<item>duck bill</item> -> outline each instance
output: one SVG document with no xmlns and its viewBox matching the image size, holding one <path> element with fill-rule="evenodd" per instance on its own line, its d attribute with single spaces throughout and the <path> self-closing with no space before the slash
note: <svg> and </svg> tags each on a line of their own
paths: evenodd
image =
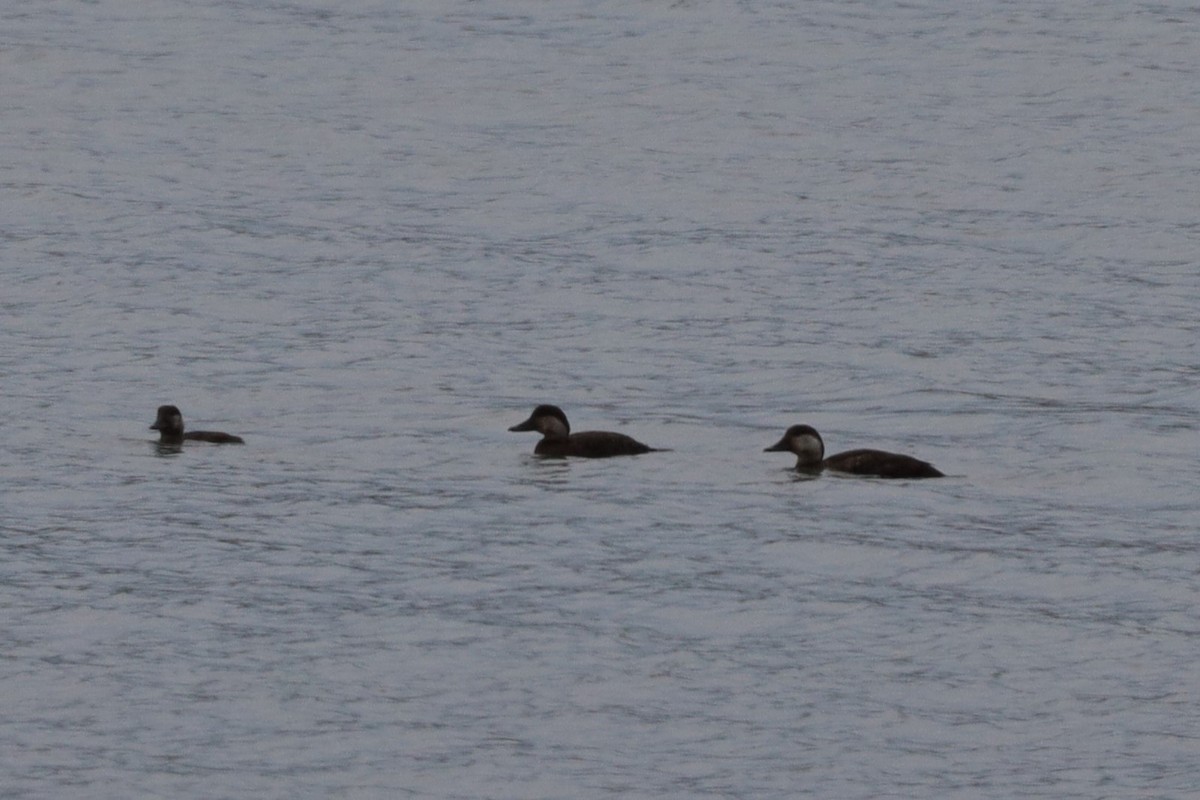
<svg viewBox="0 0 1200 800">
<path fill-rule="evenodd" d="M 785 437 L 773 445 L 764 449 L 764 452 L 784 452 L 789 451 L 787 437 Z"/>
<path fill-rule="evenodd" d="M 161 426 L 159 422 L 157 420 L 156 422 L 152 424 L 149 428 L 151 430 L 161 430 Z"/>
<path fill-rule="evenodd" d="M 535 418 L 531 417 L 523 422 L 508 429 L 511 432 L 519 432 L 532 431 L 536 430 L 534 419 Z"/>
</svg>

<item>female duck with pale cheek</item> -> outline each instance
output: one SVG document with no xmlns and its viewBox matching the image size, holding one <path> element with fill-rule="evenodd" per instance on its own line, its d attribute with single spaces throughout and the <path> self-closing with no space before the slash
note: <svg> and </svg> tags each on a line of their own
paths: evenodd
<svg viewBox="0 0 1200 800">
<path fill-rule="evenodd" d="M 158 430 L 160 434 L 159 445 L 180 445 L 186 440 L 202 441 L 218 444 L 244 444 L 244 440 L 240 437 L 226 433 L 211 431 L 189 431 L 185 433 L 181 412 L 175 405 L 165 405 L 158 408 L 156 421 L 150 426 L 150 430 Z"/>
<path fill-rule="evenodd" d="M 764 450 L 767 452 L 791 452 L 797 456 L 796 470 L 804 472 L 818 473 L 825 469 L 846 473 L 884 478 L 929 478 L 944 477 L 942 473 L 928 463 L 910 456 L 871 449 L 859 449 L 847 451 L 825 458 L 823 441 L 815 429 L 807 425 L 794 425 L 787 430 L 780 441 Z"/>
<path fill-rule="evenodd" d="M 569 457 L 600 458 L 641 454 L 657 450 L 623 434 L 601 431 L 590 431 L 571 434 L 567 417 L 561 409 L 552 405 L 538 405 L 527 420 L 508 429 L 515 432 L 536 431 L 544 436 L 535 447 L 535 455 L 554 458 Z"/>
</svg>

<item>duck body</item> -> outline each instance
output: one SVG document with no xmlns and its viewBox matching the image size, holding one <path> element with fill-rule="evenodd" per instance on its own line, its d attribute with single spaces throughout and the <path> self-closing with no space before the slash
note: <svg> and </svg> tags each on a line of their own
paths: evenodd
<svg viewBox="0 0 1200 800">
<path fill-rule="evenodd" d="M 508 429 L 515 432 L 538 431 L 544 436 L 535 447 L 534 454 L 541 457 L 552 458 L 576 457 L 587 458 L 603 458 L 634 455 L 657 451 L 625 434 L 603 431 L 586 431 L 572 434 L 565 413 L 555 405 L 539 405 L 528 419 Z"/>
<path fill-rule="evenodd" d="M 159 445 L 180 445 L 185 441 L 200 441 L 218 444 L 244 444 L 244 440 L 240 437 L 223 432 L 209 431 L 185 431 L 181 413 L 177 407 L 172 405 L 159 406 L 157 412 L 156 421 L 150 426 L 150 430 L 158 430 L 160 434 Z"/>
<path fill-rule="evenodd" d="M 907 455 L 871 449 L 855 449 L 830 456 L 823 461 L 824 468 L 840 472 L 886 478 L 927 478 L 944 477 L 944 475 L 929 463 Z"/>
<path fill-rule="evenodd" d="M 779 442 L 765 449 L 765 452 L 791 452 L 797 456 L 796 470 L 804 472 L 818 473 L 826 469 L 843 473 L 892 479 L 945 477 L 942 473 L 929 463 L 907 455 L 872 449 L 857 449 L 843 452 L 825 458 L 823 441 L 815 429 L 807 425 L 794 425 L 787 430 Z"/>
<path fill-rule="evenodd" d="M 562 437 L 545 437 L 538 442 L 534 451 L 535 455 L 554 458 L 569 457 L 600 458 L 641 454 L 654 451 L 654 449 L 624 434 L 601 431 L 585 431 Z"/>
</svg>

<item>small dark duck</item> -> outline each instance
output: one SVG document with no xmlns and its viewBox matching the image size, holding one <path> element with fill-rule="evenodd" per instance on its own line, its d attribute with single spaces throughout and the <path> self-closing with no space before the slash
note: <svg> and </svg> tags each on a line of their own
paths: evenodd
<svg viewBox="0 0 1200 800">
<path fill-rule="evenodd" d="M 534 455 L 553 458 L 571 457 L 602 458 L 643 454 L 657 450 L 623 434 L 601 431 L 590 431 L 571 434 L 569 422 L 561 409 L 553 405 L 538 405 L 527 420 L 508 429 L 515 432 L 536 431 L 544 436 L 535 447 Z"/>
<path fill-rule="evenodd" d="M 859 449 L 847 451 L 825 458 L 823 440 L 815 429 L 807 425 L 794 425 L 787 430 L 779 442 L 765 449 L 764 452 L 792 452 L 798 457 L 796 469 L 803 472 L 818 473 L 825 469 L 845 473 L 883 478 L 928 478 L 945 477 L 942 473 L 930 464 L 910 456 L 871 449 Z"/>
<path fill-rule="evenodd" d="M 175 405 L 163 405 L 158 408 L 156 421 L 150 426 L 150 430 L 158 430 L 160 434 L 159 445 L 180 445 L 186 440 L 202 441 L 218 444 L 244 444 L 244 440 L 240 437 L 226 433 L 210 431 L 190 431 L 185 433 L 183 419 L 180 411 Z"/>
</svg>

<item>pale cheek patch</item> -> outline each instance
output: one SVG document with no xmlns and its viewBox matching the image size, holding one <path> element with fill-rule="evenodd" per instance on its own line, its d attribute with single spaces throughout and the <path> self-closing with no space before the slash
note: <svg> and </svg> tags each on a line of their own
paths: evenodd
<svg viewBox="0 0 1200 800">
<path fill-rule="evenodd" d="M 823 456 L 823 449 L 819 441 L 811 436 L 800 436 L 793 439 L 793 444 L 797 456 L 807 461 L 820 461 Z"/>
</svg>

